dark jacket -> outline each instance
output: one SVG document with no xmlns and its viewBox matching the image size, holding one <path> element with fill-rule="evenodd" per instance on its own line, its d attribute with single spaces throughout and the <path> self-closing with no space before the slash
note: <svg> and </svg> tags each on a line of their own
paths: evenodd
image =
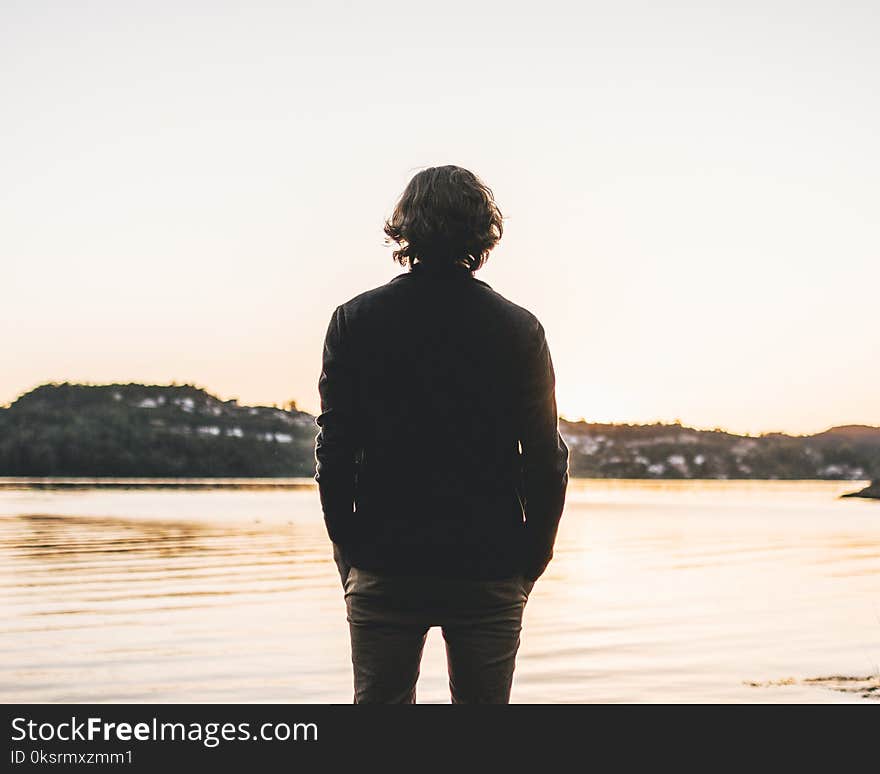
<svg viewBox="0 0 880 774">
<path fill-rule="evenodd" d="M 502 578 L 522 573 L 533 580 L 543 572 L 551 558 L 567 484 L 568 449 L 559 435 L 553 367 L 543 328 L 534 315 L 501 296 L 464 268 L 434 269 L 418 264 L 410 271 L 335 308 L 326 336 L 320 381 L 321 411 L 316 441 L 317 479 L 328 533 L 345 563 L 363 569 L 399 575 L 431 575 L 466 578 Z"/>
</svg>

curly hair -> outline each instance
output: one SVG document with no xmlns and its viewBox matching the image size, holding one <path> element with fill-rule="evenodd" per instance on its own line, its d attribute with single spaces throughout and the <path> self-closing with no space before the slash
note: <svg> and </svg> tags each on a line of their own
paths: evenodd
<svg viewBox="0 0 880 774">
<path fill-rule="evenodd" d="M 411 179 L 397 203 L 391 216 L 383 225 L 387 243 L 395 242 L 399 247 L 393 253 L 393 258 L 402 265 L 412 267 L 418 263 L 435 265 L 462 263 L 472 272 L 482 267 L 503 233 L 502 215 L 495 202 L 493 192 L 473 172 L 454 165 L 427 168 L 419 172 Z"/>
</svg>

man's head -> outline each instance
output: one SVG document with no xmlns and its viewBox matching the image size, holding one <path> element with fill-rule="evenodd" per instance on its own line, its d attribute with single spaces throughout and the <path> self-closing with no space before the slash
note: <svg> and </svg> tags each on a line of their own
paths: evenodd
<svg viewBox="0 0 880 774">
<path fill-rule="evenodd" d="M 460 167 L 448 165 L 428 168 L 416 174 L 408 184 L 384 228 L 389 240 L 399 245 L 392 255 L 402 266 L 421 264 L 436 266 L 459 263 L 474 271 L 482 266 L 503 234 L 502 215 L 494 200 L 492 191 L 473 173 Z"/>
</svg>

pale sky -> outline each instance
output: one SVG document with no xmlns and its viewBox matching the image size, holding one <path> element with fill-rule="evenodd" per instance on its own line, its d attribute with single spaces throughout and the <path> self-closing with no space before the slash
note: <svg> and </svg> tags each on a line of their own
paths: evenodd
<svg viewBox="0 0 880 774">
<path fill-rule="evenodd" d="M 411 175 L 425 166 L 453 163 L 471 168 L 493 188 L 506 219 L 504 239 L 479 277 L 542 318 L 556 366 L 560 411 L 595 421 L 667 421 L 744 431 L 814 432 L 841 423 L 880 424 L 880 260 L 880 104 L 876 92 L 880 61 L 880 10 L 870 2 L 554 2 L 257 2 L 0 0 L 0 357 L 0 404 L 45 381 L 195 382 L 224 397 L 267 404 L 291 399 L 315 412 L 322 339 L 334 306 L 400 272 L 383 243 L 382 223 Z"/>
</svg>

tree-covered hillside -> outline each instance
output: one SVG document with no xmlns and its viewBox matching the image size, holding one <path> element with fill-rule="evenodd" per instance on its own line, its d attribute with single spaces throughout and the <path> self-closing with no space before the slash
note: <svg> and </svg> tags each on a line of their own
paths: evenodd
<svg viewBox="0 0 880 774">
<path fill-rule="evenodd" d="M 312 415 L 270 407 L 243 407 L 233 400 L 223 401 L 196 386 L 149 386 L 137 384 L 90 385 L 64 384 L 45 384 L 20 397 L 9 408 L 0 410 L 0 476 L 310 476 L 314 474 L 313 447 L 316 429 Z"/>
<path fill-rule="evenodd" d="M 262 406 L 241 406 L 234 400 L 224 401 L 196 386 L 121 384 L 95 386 L 64 383 L 43 385 L 22 396 L 9 407 L 0 410 L 0 476 L 313 476 L 314 470 L 315 417 L 296 410 Z M 675 424 L 613 425 L 560 420 L 560 429 L 570 448 L 570 469 L 573 476 L 616 478 L 696 478 L 863 479 L 880 477 L 880 428 L 864 426 L 839 427 L 813 436 L 766 435 L 758 437 L 741 436 L 721 431 L 701 431 Z"/>
<path fill-rule="evenodd" d="M 776 433 L 759 436 L 740 436 L 719 430 L 703 431 L 675 424 L 633 425 L 616 425 L 563 422 L 559 427 L 571 450 L 571 469 L 581 476 L 616 478 L 825 479 L 862 480 L 880 475 L 880 427 L 856 426 L 839 427 L 811 436 L 792 436 Z"/>
</svg>

